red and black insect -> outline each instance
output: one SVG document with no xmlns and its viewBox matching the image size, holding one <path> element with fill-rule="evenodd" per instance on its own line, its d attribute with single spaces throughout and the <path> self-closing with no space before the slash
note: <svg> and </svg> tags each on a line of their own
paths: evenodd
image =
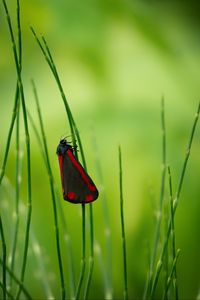
<svg viewBox="0 0 200 300">
<path fill-rule="evenodd" d="M 89 203 L 97 199 L 99 194 L 97 189 L 94 183 L 90 177 L 81 165 L 77 160 L 74 155 L 74 147 L 72 147 L 66 139 L 62 139 L 59 144 L 57 148 L 57 153 L 59 161 L 60 171 L 62 184 L 63 196 L 64 199 L 72 203 Z"/>
</svg>

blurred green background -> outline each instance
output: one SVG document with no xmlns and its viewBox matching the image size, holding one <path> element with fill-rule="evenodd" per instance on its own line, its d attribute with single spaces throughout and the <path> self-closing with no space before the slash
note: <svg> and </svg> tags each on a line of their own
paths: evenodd
<svg viewBox="0 0 200 300">
<path fill-rule="evenodd" d="M 199 98 L 200 58 L 200 16 L 198 3 L 190 1 L 113 1 L 109 0 L 89 1 L 40 0 L 30 1 L 21 0 L 23 46 L 23 76 L 27 106 L 38 125 L 36 110 L 30 81 L 33 77 L 37 87 L 44 119 L 53 171 L 60 191 L 61 190 L 58 164 L 55 151 L 61 137 L 70 134 L 63 104 L 54 79 L 28 27 L 32 25 L 38 33 L 45 36 L 51 49 L 67 96 L 81 135 L 88 164 L 89 173 L 100 189 L 100 198 L 93 204 L 94 214 L 95 238 L 99 243 L 105 268 L 107 255 L 105 244 L 106 235 L 105 224 L 104 196 L 106 195 L 109 220 L 111 229 L 112 253 L 112 285 L 115 299 L 121 299 L 123 294 L 122 261 L 118 174 L 118 144 L 122 146 L 128 262 L 128 270 L 130 299 L 141 299 L 143 292 L 148 266 L 149 246 L 151 250 L 155 225 L 155 214 L 159 199 L 161 172 L 161 144 L 160 101 L 163 94 L 165 98 L 167 130 L 167 162 L 171 165 L 174 190 L 176 189 L 184 157 L 191 126 Z M 199 148 L 199 130 L 197 130 L 176 217 L 177 247 L 182 250 L 178 264 L 178 281 L 181 299 L 193 299 L 197 297 L 200 285 L 199 197 L 200 193 L 199 180 L 200 171 Z M 35 136 L 31 129 L 32 184 L 33 188 L 33 207 L 32 230 L 41 248 L 47 280 L 55 297 L 59 295 L 59 278 L 55 245 L 51 197 L 47 174 Z M 1 3 L 0 10 L 0 161 L 2 163 L 14 99 L 16 80 L 16 73 L 4 10 Z M 11 243 L 13 232 L 12 210 L 14 205 L 15 165 L 15 131 L 14 131 L 4 184 L 1 194 L 6 225 L 7 242 Z M 62 201 L 61 204 L 67 221 L 72 243 L 76 283 L 79 273 L 81 250 L 81 208 Z M 27 267 L 26 284 L 38 300 L 44 294 L 42 280 L 43 276 L 33 261 L 30 248 L 30 254 Z M 104 294 L 104 283 L 98 258 L 96 253 L 94 274 L 90 294 L 90 299 L 101 299 Z M 25 137 L 21 121 L 21 144 L 23 156 L 23 166 L 21 200 L 26 204 L 26 172 Z M 15 1 L 9 0 L 8 4 L 12 18 L 15 20 L 16 7 Z M 102 179 L 99 175 L 97 164 L 101 165 Z M 64 243 L 61 251 L 66 252 Z M 168 200 L 168 190 L 165 199 Z"/>
</svg>

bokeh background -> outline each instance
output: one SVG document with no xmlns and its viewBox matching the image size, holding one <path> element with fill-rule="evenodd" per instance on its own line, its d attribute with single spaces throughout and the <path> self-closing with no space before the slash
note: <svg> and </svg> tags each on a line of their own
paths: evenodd
<svg viewBox="0 0 200 300">
<path fill-rule="evenodd" d="M 60 138 L 69 134 L 69 128 L 63 104 L 54 79 L 28 27 L 32 25 L 38 33 L 45 36 L 51 49 L 67 96 L 82 138 L 89 172 L 99 188 L 101 197 L 93 204 L 94 214 L 95 238 L 100 247 L 102 260 L 107 271 L 112 262 L 112 286 L 115 299 L 121 299 L 123 294 L 123 267 L 122 262 L 118 172 L 118 144 L 122 147 L 123 170 L 127 243 L 130 299 L 141 299 L 143 293 L 148 267 L 149 250 L 152 246 L 159 197 L 161 174 L 161 135 L 160 108 L 161 96 L 165 97 L 167 136 L 167 161 L 172 169 L 174 192 L 176 189 L 194 116 L 199 99 L 200 58 L 199 5 L 192 1 L 100 1 L 42 0 L 29 1 L 21 0 L 23 46 L 23 76 L 27 106 L 38 125 L 35 103 L 29 79 L 34 78 L 37 88 L 44 120 L 53 171 L 59 190 L 61 190 L 58 164 L 55 152 Z M 181 299 L 196 299 L 200 288 L 200 258 L 199 225 L 200 197 L 199 178 L 200 174 L 199 143 L 199 128 L 194 141 L 176 219 L 177 247 L 182 250 L 178 264 L 178 281 Z M 56 298 L 59 294 L 59 281 L 53 223 L 52 205 L 48 177 L 34 133 L 31 128 L 31 151 L 33 195 L 32 244 L 36 239 L 41 251 L 47 282 Z M 11 45 L 4 11 L 1 3 L 0 10 L 0 161 L 2 163 L 13 106 L 16 81 L 16 73 Z M 13 216 L 15 181 L 15 130 L 14 133 L 3 188 L 1 189 L 2 207 L 5 217 L 7 242 L 11 244 L 13 233 Z M 81 251 L 81 208 L 61 201 L 71 238 L 74 262 L 76 283 L 79 275 Z M 41 298 L 44 293 L 43 276 L 31 255 L 33 251 L 30 247 L 25 283 L 37 298 Z M 104 278 L 101 271 L 102 265 L 96 250 L 94 274 L 90 294 L 90 299 L 101 299 L 104 295 Z M 21 200 L 25 205 L 27 192 L 26 173 L 25 136 L 21 119 L 22 178 L 21 193 Z M 105 196 L 107 203 L 106 210 L 110 224 L 112 248 L 110 248 L 112 260 L 106 263 L 107 252 L 105 242 L 108 231 L 105 227 Z M 16 10 L 15 1 L 9 0 L 8 4 L 14 23 Z M 19 241 L 18 258 L 19 267 L 21 256 Z M 89 242 L 89 228 L 87 223 L 87 246 Z M 66 247 L 63 242 L 63 254 Z M 23 240 L 23 229 L 20 236 Z"/>
</svg>

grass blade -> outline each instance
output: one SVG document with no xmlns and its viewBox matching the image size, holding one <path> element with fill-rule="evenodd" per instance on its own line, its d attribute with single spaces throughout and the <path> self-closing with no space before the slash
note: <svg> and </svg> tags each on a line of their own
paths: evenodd
<svg viewBox="0 0 200 300">
<path fill-rule="evenodd" d="M 165 119 L 165 115 L 164 98 L 162 98 L 161 103 L 161 119 L 162 139 L 162 170 L 161 181 L 160 200 L 158 214 L 156 229 L 154 240 L 153 250 L 150 262 L 150 268 L 149 272 L 148 283 L 147 283 L 144 295 L 145 300 L 146 296 L 149 292 L 151 290 L 153 277 L 153 270 L 157 254 L 159 238 L 160 236 L 160 232 L 162 216 L 163 209 L 164 195 L 165 186 L 166 168 L 166 136 Z"/>
<path fill-rule="evenodd" d="M 31 26 L 31 30 L 44 56 L 53 74 L 59 89 L 65 108 L 68 119 L 69 124 L 72 137 L 73 146 L 76 146 L 76 137 L 78 142 L 82 161 L 84 169 L 87 171 L 86 162 L 83 149 L 81 140 L 78 129 L 75 122 L 66 97 L 63 88 L 53 59 L 50 50 L 44 37 L 42 38 L 44 45 L 44 47 L 38 38 L 33 28 Z M 82 284 L 85 271 L 85 245 L 86 247 L 85 240 L 85 208 L 83 203 L 82 206 L 82 237 L 83 245 L 82 249 L 81 268 L 80 275 L 76 295 L 79 296 Z M 93 262 L 94 245 L 93 240 L 94 240 L 93 235 L 93 217 L 92 204 L 89 204 L 90 210 L 89 209 L 90 217 L 90 225 L 91 247 L 90 262 Z M 88 288 L 86 286 L 86 293 L 90 284 L 93 268 L 94 263 L 90 263 L 89 274 L 88 276 L 89 280 L 87 282 Z M 78 160 L 76 148 L 75 147 L 75 155 Z"/>
<path fill-rule="evenodd" d="M 85 257 L 86 257 L 85 253 L 86 249 L 85 232 L 85 204 L 82 204 L 82 249 L 81 266 L 80 273 L 76 291 L 75 299 L 79 299 L 80 294 L 85 272 L 85 263 L 86 265 Z"/>
<path fill-rule="evenodd" d="M 172 245 L 172 251 L 173 263 L 176 259 L 176 247 L 175 230 L 174 219 L 173 202 L 173 195 L 172 188 L 171 171 L 169 165 L 168 167 L 168 172 L 169 182 L 170 200 L 170 207 L 171 227 Z M 177 276 L 176 263 L 174 266 L 174 278 L 173 278 L 175 293 L 175 299 L 178 300 L 179 298 L 178 293 Z"/>
<path fill-rule="evenodd" d="M 19 225 L 19 205 L 20 187 L 20 183 L 21 179 L 20 178 L 21 174 L 20 161 L 20 145 L 19 138 L 20 114 L 20 102 L 18 102 L 18 107 L 16 125 L 16 180 L 15 178 L 16 186 L 16 191 L 15 200 L 16 198 L 15 205 L 15 221 L 14 236 L 12 249 L 11 254 L 11 260 L 10 267 L 11 265 L 11 270 L 14 271 L 15 256 L 17 244 L 18 235 Z M 10 279 L 10 285 L 12 285 L 12 276 Z"/>
<path fill-rule="evenodd" d="M 59 212 L 63 228 L 64 228 L 65 236 L 64 240 L 66 244 L 67 248 L 68 256 L 68 261 L 69 271 L 68 269 L 69 275 L 70 287 L 71 299 L 74 299 L 75 295 L 74 273 L 72 250 L 70 236 L 68 231 L 67 224 L 65 218 L 60 202 L 60 197 L 54 180 L 53 178 L 54 184 L 54 188 L 57 200 L 56 202 L 58 206 L 58 212 Z M 30 122 L 30 123 L 36 136 L 38 143 L 46 168 L 48 168 L 46 160 L 46 158 L 43 147 L 43 144 L 36 126 L 34 121 L 30 113 L 28 111 L 28 115 Z"/>
<path fill-rule="evenodd" d="M 175 255 L 174 260 L 173 258 L 173 263 L 170 274 L 169 275 L 167 282 L 167 285 L 166 285 L 163 297 L 164 300 L 167 299 L 167 293 L 169 289 L 171 283 L 174 277 L 176 270 L 177 261 L 180 253 L 180 249 L 178 249 L 176 254 Z M 177 295 L 176 296 L 177 298 Z"/>
<path fill-rule="evenodd" d="M 85 288 L 84 295 L 83 299 L 86 300 L 88 298 L 89 290 L 91 283 L 93 271 L 94 263 L 94 234 L 93 217 L 93 210 L 91 202 L 89 205 L 90 228 L 90 248 L 89 265 L 89 270 L 87 279 Z"/>
<path fill-rule="evenodd" d="M 50 183 L 51 192 L 53 205 L 54 222 L 55 230 L 56 241 L 57 253 L 59 268 L 60 276 L 61 288 L 62 300 L 64 300 L 66 292 L 65 289 L 64 277 L 62 260 L 60 246 L 60 242 L 59 229 L 57 213 L 56 198 L 54 187 L 54 182 L 53 175 L 50 162 L 45 132 L 41 113 L 39 102 L 35 85 L 33 81 L 32 80 L 32 84 L 36 103 L 39 120 L 42 138 L 44 151 L 46 159 L 47 170 L 48 172 Z"/>
<path fill-rule="evenodd" d="M 9 293 L 8 289 L 6 289 L 6 293 L 11 300 L 14 300 L 14 298 L 10 292 Z M 2 284 L 0 280 L 0 286 L 4 291 L 4 287 L 3 282 Z M 4 299 L 7 299 L 5 297 L 4 295 Z"/>
<path fill-rule="evenodd" d="M 122 239 L 122 243 L 123 257 L 124 275 L 124 300 L 128 300 L 128 293 L 127 276 L 127 265 L 126 246 L 126 240 L 125 231 L 124 216 L 123 203 L 124 205 L 123 192 L 122 171 L 122 161 L 121 148 L 119 145 L 119 178 L 120 196 L 120 211 L 121 221 Z"/>
<path fill-rule="evenodd" d="M 181 171 L 180 178 L 179 182 L 178 187 L 175 198 L 173 201 L 173 217 L 175 216 L 176 208 L 177 210 L 177 205 L 179 200 L 183 182 L 184 177 L 188 161 L 190 154 L 192 144 L 194 136 L 195 131 L 199 117 L 200 109 L 200 104 L 199 102 L 198 106 L 194 121 L 193 123 L 191 132 L 189 138 L 188 146 L 186 152 L 185 158 L 183 164 L 182 170 Z M 169 220 L 166 238 L 162 249 L 159 261 L 161 262 L 161 269 L 163 264 L 162 263 L 165 255 L 169 240 L 171 231 L 171 220 Z M 150 299 L 153 299 L 157 284 L 158 280 L 155 280 L 159 276 L 161 270 L 159 270 L 159 274 L 158 275 L 158 271 L 156 272 L 153 285 L 151 291 L 151 295 Z"/>
<path fill-rule="evenodd" d="M 19 287 L 20 285 L 20 287 L 27 299 L 32 300 L 32 298 L 27 290 L 24 286 L 24 285 L 16 276 L 8 266 L 6 264 L 6 271 L 18 285 Z M 2 266 L 3 262 L 3 261 L 0 257 L 0 263 Z"/>
<path fill-rule="evenodd" d="M 11 40 L 12 41 L 14 60 L 17 73 L 18 81 L 18 85 L 20 92 L 23 114 L 26 139 L 27 159 L 27 163 L 28 185 L 28 201 L 27 222 L 25 236 L 25 240 L 23 258 L 21 273 L 21 281 L 23 282 L 24 279 L 26 266 L 28 250 L 29 239 L 29 235 L 31 219 L 32 209 L 31 186 L 31 172 L 30 149 L 30 139 L 27 118 L 26 109 L 25 98 L 22 79 L 21 77 L 21 73 L 20 52 L 19 54 L 19 58 L 17 54 L 17 49 L 14 37 L 11 21 L 6 2 L 5 0 L 2 0 L 4 7 L 7 19 L 8 26 Z M 19 14 L 20 9 L 19 0 L 17 0 L 18 18 L 17 17 L 18 25 L 18 35 L 20 35 L 20 44 L 21 42 L 21 33 L 20 16 L 20 12 Z M 19 297 L 21 292 L 21 288 L 19 288 L 17 295 L 17 300 Z"/>
</svg>

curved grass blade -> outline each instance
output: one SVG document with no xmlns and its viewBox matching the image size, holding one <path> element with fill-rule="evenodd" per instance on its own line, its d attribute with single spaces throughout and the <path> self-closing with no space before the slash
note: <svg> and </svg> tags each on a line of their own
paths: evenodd
<svg viewBox="0 0 200 300">
<path fill-rule="evenodd" d="M 75 140 L 77 139 L 79 147 L 83 165 L 84 169 L 87 170 L 86 166 L 86 162 L 80 137 L 78 129 L 75 122 L 64 92 L 56 67 L 49 48 L 46 41 L 43 36 L 43 38 L 42 38 L 44 45 L 44 47 L 38 38 L 33 28 L 31 26 L 31 30 L 44 56 L 54 76 L 63 100 L 69 123 L 71 132 L 73 145 L 75 146 L 76 144 Z M 82 286 L 85 270 L 85 246 L 86 248 L 85 241 L 85 204 L 82 204 L 82 237 L 83 245 L 82 249 L 81 268 L 79 280 L 76 295 L 79 296 L 81 287 Z M 94 239 L 92 235 L 93 233 L 93 228 L 91 228 L 93 225 L 93 216 L 92 205 L 91 203 L 89 204 L 90 210 L 89 209 L 90 215 L 90 223 L 91 249 L 95 249 L 94 248 L 93 239 L 94 241 Z M 93 268 L 93 262 L 92 264 L 90 263 L 89 273 L 88 277 L 89 279 L 88 283 L 90 284 L 90 278 L 92 274 Z M 91 251 L 90 257 L 93 261 L 93 256 L 94 250 Z M 76 158 L 78 158 L 77 151 L 75 154 Z"/>
<path fill-rule="evenodd" d="M 73 260 L 73 259 L 70 236 L 68 231 L 67 224 L 65 218 L 60 202 L 60 197 L 57 188 L 55 184 L 54 177 L 53 180 L 54 183 L 53 183 L 56 196 L 57 200 L 56 202 L 58 205 L 58 212 L 59 212 L 63 228 L 64 228 L 65 236 L 64 240 L 66 244 L 67 248 L 68 256 L 69 276 L 70 283 L 70 287 L 71 299 L 74 299 L 75 295 L 74 275 Z M 28 115 L 30 122 L 30 123 L 36 136 L 38 143 L 46 168 L 48 168 L 47 164 L 46 159 L 45 153 L 43 148 L 43 144 L 36 126 L 34 121 L 30 113 L 28 111 Z"/>
<path fill-rule="evenodd" d="M 59 268 L 60 275 L 61 287 L 62 300 L 66 299 L 65 298 L 66 290 L 65 292 L 65 287 L 64 276 L 62 259 L 60 247 L 60 242 L 59 229 L 57 213 L 56 198 L 54 187 L 53 173 L 52 172 L 49 156 L 45 133 L 44 128 L 41 112 L 38 98 L 37 93 L 34 82 L 32 80 L 32 84 L 36 103 L 37 107 L 38 114 L 41 132 L 45 157 L 46 157 L 46 164 L 50 182 L 51 193 L 52 197 L 53 209 L 54 219 L 55 233 L 56 241 L 57 253 Z"/>
</svg>

